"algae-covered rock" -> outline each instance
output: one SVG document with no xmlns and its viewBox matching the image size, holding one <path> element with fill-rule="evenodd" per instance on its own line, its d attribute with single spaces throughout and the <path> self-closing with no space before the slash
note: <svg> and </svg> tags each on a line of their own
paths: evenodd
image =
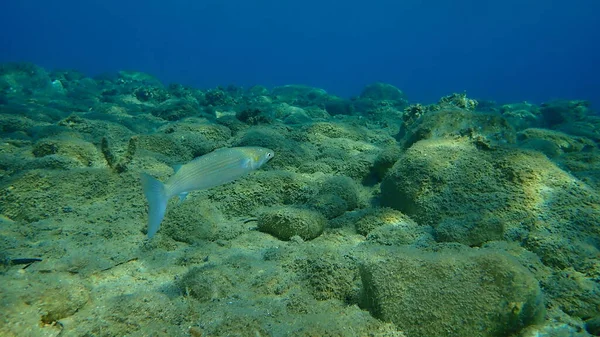
<svg viewBox="0 0 600 337">
<path fill-rule="evenodd" d="M 412 222 L 404 222 L 406 223 L 392 224 L 387 224 L 377 228 L 372 231 L 367 235 L 366 239 L 370 242 L 388 246 L 394 246 L 411 245 L 417 247 L 425 247 L 434 244 L 433 229 L 429 226 L 420 226 Z"/>
<path fill-rule="evenodd" d="M 318 300 L 338 299 L 347 303 L 356 303 L 360 287 L 360 278 L 357 264 L 354 260 L 340 254 L 336 251 L 329 251 L 318 249 L 309 254 L 308 259 L 302 259 L 300 265 L 300 273 L 307 283 L 313 296 Z"/>
<path fill-rule="evenodd" d="M 360 99 L 381 100 L 402 101 L 406 101 L 406 97 L 404 93 L 399 89 L 390 84 L 382 83 L 373 83 L 365 87 L 360 95 Z"/>
<path fill-rule="evenodd" d="M 271 95 L 278 101 L 285 102 L 289 104 L 296 105 L 301 107 L 313 105 L 326 101 L 328 96 L 325 90 L 302 85 L 285 85 L 273 88 Z"/>
<path fill-rule="evenodd" d="M 273 207 L 262 211 L 258 218 L 258 229 L 263 232 L 270 234 L 282 240 L 290 240 L 293 236 L 298 236 L 305 240 L 310 240 L 319 236 L 323 231 L 325 227 L 326 221 L 325 217 L 321 214 L 313 210 L 287 206 L 282 207 Z"/>
<path fill-rule="evenodd" d="M 522 130 L 527 128 L 534 127 L 540 124 L 540 119 L 539 106 L 525 102 L 521 102 L 523 103 L 507 104 L 503 105 L 500 109 L 500 112 L 514 128 L 518 130 Z"/>
<path fill-rule="evenodd" d="M 553 192 L 549 195 L 545 195 L 544 206 L 540 211 L 541 215 L 536 223 L 537 227 L 531 230 L 526 239 L 522 243 L 524 247 L 538 255 L 545 265 L 561 270 L 572 268 L 594 279 L 598 273 L 598 256 L 600 252 L 597 246 L 591 242 L 589 238 L 598 238 L 598 225 L 600 221 L 600 210 L 596 209 L 600 202 L 600 196 L 592 191 L 585 185 L 574 182 L 566 184 L 555 175 L 552 182 L 558 185 L 547 184 L 544 189 L 551 188 Z M 600 294 L 600 284 L 596 283 L 596 292 Z"/>
<path fill-rule="evenodd" d="M 554 127 L 559 124 L 576 122 L 584 119 L 592 113 L 590 109 L 590 102 L 581 100 L 558 100 L 542 104 L 539 111 L 543 117 L 543 122 L 549 127 Z"/>
<path fill-rule="evenodd" d="M 572 135 L 579 136 L 591 139 L 597 143 L 600 143 L 600 117 L 591 115 L 583 120 L 564 124 L 562 124 L 553 129 Z"/>
<path fill-rule="evenodd" d="M 516 140 L 516 133 L 513 127 L 503 117 L 493 114 L 479 113 L 461 109 L 453 108 L 449 108 L 424 114 L 419 120 L 411 124 L 407 129 L 403 129 L 397 136 L 404 148 L 408 148 L 419 140 L 463 136 L 468 136 L 472 138 L 482 137 L 485 143 L 497 144 L 514 143 Z"/>
<path fill-rule="evenodd" d="M 243 122 L 247 124 L 253 125 L 264 124 L 269 124 L 273 122 L 273 118 L 272 113 L 269 108 L 257 107 L 248 107 L 236 113 L 236 118 Z"/>
<path fill-rule="evenodd" d="M 358 189 L 355 182 L 350 178 L 343 176 L 334 176 L 319 182 L 319 191 L 309 202 L 310 207 L 322 214 L 327 218 L 330 219 L 337 217 L 348 211 L 350 211 L 356 208 L 358 204 Z"/>
<path fill-rule="evenodd" d="M 84 281 L 79 277 L 70 273 L 56 272 L 47 274 L 44 278 L 34 278 L 29 275 L 25 279 L 20 276 L 11 275 L 9 279 L 4 279 L 2 285 L 2 303 L 0 304 L 3 314 L 12 315 L 11 311 L 8 307 L 15 307 L 23 309 L 32 307 L 37 309 L 40 316 L 37 317 L 37 322 L 43 324 L 55 324 L 64 319 L 73 315 L 84 307 L 90 299 L 90 290 Z M 29 291 L 18 294 L 15 290 L 23 287 L 27 287 Z M 4 330 L 0 327 L 0 333 L 5 337 Z"/>
<path fill-rule="evenodd" d="M 29 162 L 27 166 L 28 169 L 39 169 L 62 170 L 70 170 L 83 167 L 82 163 L 76 159 L 71 157 L 55 154 L 51 154 L 40 158 L 38 158 L 34 161 Z"/>
<path fill-rule="evenodd" d="M 306 126 L 303 131 L 309 136 L 307 137 L 324 136 L 330 138 L 345 138 L 354 140 L 358 140 L 362 139 L 361 135 L 358 130 L 354 127 L 346 125 L 342 123 L 330 122 L 319 122 L 315 123 L 312 123 Z"/>
<path fill-rule="evenodd" d="M 91 309 L 85 311 L 85 324 L 77 321 L 66 324 L 65 330 L 75 336 L 133 336 L 154 333 L 160 331 L 161 336 L 182 336 L 181 327 L 177 324 L 185 320 L 186 314 L 182 310 L 180 305 L 163 292 L 147 290 L 138 290 L 132 293 L 128 292 L 116 293 L 112 289 L 104 287 L 97 292 L 102 292 L 104 296 L 98 295 L 106 305 L 93 305 Z"/>
<path fill-rule="evenodd" d="M 118 72 L 118 83 L 134 83 L 138 85 L 150 85 L 158 87 L 162 87 L 162 83 L 154 76 L 150 74 L 136 71 L 129 71 L 123 70 Z"/>
<path fill-rule="evenodd" d="M 402 115 L 402 111 L 408 105 L 407 101 L 377 100 L 360 99 L 353 101 L 353 105 L 357 111 L 366 116 L 371 120 L 377 121 L 377 123 L 392 125 L 391 123 L 395 123 Z"/>
<path fill-rule="evenodd" d="M 465 93 L 454 93 L 449 95 L 442 97 L 437 104 L 440 108 L 455 107 L 466 110 L 472 111 L 477 107 L 478 103 L 475 99 L 469 99 Z"/>
<path fill-rule="evenodd" d="M 275 170 L 263 170 L 261 169 L 237 181 L 233 184 L 228 184 L 207 190 L 207 194 L 210 202 L 215 203 L 222 212 L 230 216 L 234 216 L 245 217 L 268 205 L 293 204 L 299 204 L 308 199 L 310 195 L 307 179 L 294 174 L 290 172 Z M 280 154 L 276 151 L 275 159 Z"/>
<path fill-rule="evenodd" d="M 586 331 L 591 334 L 595 336 L 596 336 L 600 335 L 600 315 L 598 315 L 590 319 L 586 320 L 585 327 Z"/>
<path fill-rule="evenodd" d="M 228 86 L 227 88 L 219 87 L 206 91 L 204 95 L 204 103 L 210 107 L 214 108 L 215 107 L 231 106 L 236 105 L 241 103 L 242 88 L 234 86 Z"/>
<path fill-rule="evenodd" d="M 452 241 L 472 245 L 479 245 L 487 241 L 501 239 L 504 232 L 505 221 L 497 220 L 506 216 L 496 212 L 500 209 L 505 209 L 519 198 L 521 206 L 527 201 L 524 195 L 514 195 L 495 170 L 490 157 L 480 152 L 474 145 L 466 141 L 444 140 L 419 142 L 409 149 L 391 170 L 381 185 L 382 194 L 381 199 L 383 205 L 393 207 L 414 218 L 419 224 L 433 226 L 436 230 L 435 234 L 438 241 Z M 524 209 L 514 209 L 515 214 L 526 214 Z M 524 217 L 517 219 L 521 222 Z"/>
<path fill-rule="evenodd" d="M 383 150 L 377 157 L 374 162 L 372 171 L 379 179 L 383 179 L 388 170 L 393 167 L 396 162 L 401 156 L 402 152 L 402 148 L 396 145 L 385 147 Z"/>
<path fill-rule="evenodd" d="M 73 114 L 61 120 L 57 123 L 60 129 L 54 129 L 50 127 L 42 129 L 39 136 L 52 137 L 60 137 L 59 133 L 63 133 L 68 136 L 69 135 L 76 134 L 85 140 L 96 144 L 101 142 L 101 139 L 106 138 L 112 141 L 126 141 L 136 134 L 130 129 L 146 132 L 155 126 L 155 121 L 129 116 L 125 117 L 118 111 L 104 111 L 101 113 L 94 113 L 86 114 L 85 117 Z M 135 123 L 135 127 L 131 126 Z"/>
<path fill-rule="evenodd" d="M 0 213 L 14 220 L 33 222 L 50 217 L 61 216 L 64 212 L 64 207 L 71 206 L 83 208 L 95 203 L 104 202 L 117 190 L 123 193 L 131 193 L 123 188 L 123 181 L 106 169 L 88 169 L 66 171 L 32 170 L 5 182 L 0 188 Z M 53 157 L 51 155 L 43 158 Z"/>
<path fill-rule="evenodd" d="M 165 101 L 169 98 L 169 94 L 165 89 L 161 87 L 149 86 L 141 86 L 133 89 L 133 95 L 141 102 L 145 102 L 160 103 Z"/>
<path fill-rule="evenodd" d="M 177 144 L 189 151 L 193 158 L 203 155 L 219 148 L 227 146 L 227 141 L 231 136 L 231 130 L 223 126 L 211 124 L 201 121 L 195 121 L 192 119 L 186 119 L 186 122 L 174 123 L 168 123 L 165 127 L 158 129 L 163 133 L 172 139 Z"/>
<path fill-rule="evenodd" d="M 0 65 L 0 92 L 4 93 L 9 98 L 18 98 L 36 96 L 45 92 L 52 92 L 53 87 L 52 87 L 50 78 L 44 69 L 36 65 L 29 63 L 5 63 Z"/>
<path fill-rule="evenodd" d="M 590 150 L 596 147 L 596 144 L 591 140 L 586 138 L 569 135 L 558 131 L 545 129 L 533 128 L 530 128 L 518 133 L 518 139 L 521 146 L 527 148 L 535 150 L 543 153 L 547 156 L 551 158 L 559 156 L 565 153 L 580 152 L 586 150 Z"/>
<path fill-rule="evenodd" d="M 200 114 L 200 108 L 197 101 L 189 99 L 181 99 L 173 98 L 163 102 L 152 110 L 151 113 L 155 116 L 168 120 L 172 121 L 179 120 L 183 118 L 192 116 Z"/>
<path fill-rule="evenodd" d="M 158 159 L 171 165 L 185 163 L 193 159 L 194 157 L 192 150 L 197 150 L 187 147 L 187 141 L 178 136 L 174 133 L 169 134 L 161 133 L 156 133 L 137 137 L 137 149 L 141 152 L 149 152 Z"/>
<path fill-rule="evenodd" d="M 15 138 L 15 137 L 24 139 L 28 138 L 31 134 L 31 129 L 35 126 L 42 124 L 31 119 L 23 116 L 17 116 L 9 114 L 2 113 L 0 116 L 0 132 L 7 138 Z"/>
<path fill-rule="evenodd" d="M 600 149 L 596 148 L 589 151 L 566 153 L 555 159 L 558 165 L 568 172 L 572 174 L 580 180 L 590 186 L 593 190 L 600 191 Z"/>
<path fill-rule="evenodd" d="M 551 300 L 551 303 L 559 308 L 564 312 L 573 317 L 578 317 L 584 320 L 599 314 L 600 302 L 600 290 L 596 281 L 583 274 L 569 268 L 563 271 L 553 273 L 553 275 L 543 282 L 545 292 Z"/>
<path fill-rule="evenodd" d="M 593 219 L 598 219 L 600 213 L 588 203 L 598 199 L 597 195 L 584 186 L 577 184 L 574 178 L 563 171 L 539 153 L 510 149 L 491 151 L 481 150 L 473 143 L 465 139 L 424 140 L 415 144 L 401 157 L 381 184 L 381 204 L 400 210 L 421 224 L 433 226 L 436 241 L 458 242 L 472 246 L 479 245 L 487 241 L 504 239 L 520 241 L 534 226 L 543 226 L 562 233 L 566 224 L 581 223 L 577 240 L 584 240 L 584 235 L 594 235 L 590 230 Z M 584 218 L 556 204 L 569 204 L 571 208 L 580 208 Z M 551 208 L 551 201 L 556 205 Z"/>
<path fill-rule="evenodd" d="M 385 207 L 379 207 L 375 208 L 370 208 L 363 210 L 353 223 L 358 234 L 366 236 L 367 241 L 383 245 L 405 245 L 426 246 L 435 242 L 432 235 L 434 230 L 429 226 L 421 226 L 404 214 L 394 209 Z"/>
<path fill-rule="evenodd" d="M 51 155 L 58 155 L 69 159 L 78 163 L 80 167 L 106 167 L 106 162 L 102 155 L 94 145 L 81 139 L 73 138 L 68 139 L 64 138 L 55 138 L 53 139 L 44 139 L 35 143 L 32 150 L 33 155 L 39 158 Z"/>
<path fill-rule="evenodd" d="M 283 109 L 279 109 L 278 113 L 285 124 L 290 125 L 300 125 L 312 122 L 311 116 L 309 116 L 308 111 L 312 111 L 309 108 L 308 110 L 301 108 L 287 105 L 286 103 L 282 103 L 287 107 Z"/>
<path fill-rule="evenodd" d="M 381 208 L 373 208 L 365 210 L 365 211 L 355 223 L 355 228 L 358 233 L 365 236 L 369 234 L 373 230 L 384 225 L 388 224 L 411 223 L 415 223 L 410 218 L 401 212 L 391 208 L 383 207 Z"/>
<path fill-rule="evenodd" d="M 294 135 L 304 141 L 303 147 L 313 147 L 312 153 L 317 154 L 318 162 L 312 163 L 302 162 L 302 170 L 308 169 L 313 170 L 310 165 L 326 165 L 336 174 L 350 177 L 356 181 L 365 182 L 372 176 L 373 162 L 380 151 L 376 144 L 387 145 L 394 142 L 393 138 L 389 135 L 380 131 L 363 129 L 351 124 L 328 122 L 311 123 Z"/>
<path fill-rule="evenodd" d="M 41 321 L 46 324 L 53 324 L 60 320 L 73 315 L 87 303 L 89 299 L 89 290 L 77 280 L 64 277 L 54 285 L 45 290 L 41 298 L 41 303 L 42 313 Z"/>
<path fill-rule="evenodd" d="M 234 287 L 229 277 L 227 268 L 218 268 L 213 265 L 193 268 L 181 277 L 176 283 L 181 292 L 198 300 L 203 302 L 225 298 L 230 295 L 230 293 Z"/>
<path fill-rule="evenodd" d="M 342 99 L 333 99 L 325 102 L 325 109 L 329 114 L 333 116 L 338 115 L 349 115 L 353 114 L 355 110 L 353 105 L 351 101 L 346 100 Z"/>
<path fill-rule="evenodd" d="M 172 201 L 169 207 L 173 210 L 168 212 L 161 226 L 161 230 L 162 234 L 178 241 L 192 244 L 198 241 L 225 239 L 228 235 L 224 235 L 223 231 L 228 230 L 232 230 L 231 226 L 226 222 L 224 216 L 216 209 L 214 205 L 202 198 L 192 196 L 187 198 L 184 202 L 177 204 L 177 201 Z M 238 228 L 238 233 L 245 228 Z"/>
<path fill-rule="evenodd" d="M 289 129 L 275 126 L 268 127 L 260 126 L 253 126 L 237 134 L 231 146 L 260 146 L 272 149 L 277 155 L 269 162 L 269 167 L 279 169 L 300 166 L 303 162 L 314 160 L 314 153 L 306 149 L 305 145 L 297 141 L 291 137 Z"/>
<path fill-rule="evenodd" d="M 489 250 L 473 250 L 466 248 L 442 249 L 435 253 L 419 251 L 415 249 L 397 249 L 389 250 L 377 257 L 367 259 L 361 266 L 361 274 L 364 290 L 364 305 L 377 317 L 385 321 L 391 321 L 409 336 L 455 337 L 470 336 L 508 336 L 538 321 L 542 316 L 544 309 L 540 288 L 535 278 L 524 268 L 509 256 Z"/>
</svg>

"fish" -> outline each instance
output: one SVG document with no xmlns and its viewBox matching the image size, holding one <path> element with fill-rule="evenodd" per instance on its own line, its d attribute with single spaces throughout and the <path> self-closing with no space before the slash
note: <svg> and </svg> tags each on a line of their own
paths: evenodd
<svg viewBox="0 0 600 337">
<path fill-rule="evenodd" d="M 147 173 L 142 173 L 141 180 L 144 195 L 148 203 L 148 218 L 147 235 L 150 240 L 158 231 L 166 212 L 168 200 L 175 196 L 179 196 L 180 202 L 184 200 L 189 192 L 196 190 L 202 190 L 225 184 L 240 178 L 253 171 L 257 170 L 274 157 L 274 151 L 261 147 L 233 147 L 231 148 L 221 148 L 202 156 L 198 157 L 186 164 L 174 167 L 175 173 L 163 183 Z"/>
</svg>

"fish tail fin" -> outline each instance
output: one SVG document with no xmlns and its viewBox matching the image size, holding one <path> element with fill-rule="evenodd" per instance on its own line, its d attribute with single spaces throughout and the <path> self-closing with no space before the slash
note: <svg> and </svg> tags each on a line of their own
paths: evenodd
<svg viewBox="0 0 600 337">
<path fill-rule="evenodd" d="M 141 180 L 144 194 L 149 204 L 149 211 L 148 228 L 147 232 L 148 238 L 152 238 L 157 232 L 164 217 L 166 211 L 168 199 L 165 189 L 165 185 L 161 182 L 148 174 L 142 173 Z"/>
</svg>

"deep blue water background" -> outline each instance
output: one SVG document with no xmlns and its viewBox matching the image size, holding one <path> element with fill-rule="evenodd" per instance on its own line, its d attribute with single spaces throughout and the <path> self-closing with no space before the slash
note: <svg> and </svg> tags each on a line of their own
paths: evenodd
<svg viewBox="0 0 600 337">
<path fill-rule="evenodd" d="M 20 0 L 1 2 L 0 7 L 0 62 L 15 61 L 33 62 L 49 69 L 63 68 L 80 70 L 89 75 L 122 70 L 135 70 L 150 73 L 166 83 L 176 82 L 202 88 L 233 84 L 247 86 L 257 84 L 272 86 L 286 84 L 305 84 L 323 88 L 331 93 L 346 97 L 358 94 L 364 85 L 377 81 L 391 83 L 405 91 L 411 101 L 432 102 L 449 93 L 466 91 L 469 97 L 495 100 L 499 102 L 528 100 L 537 103 L 555 98 L 592 100 L 597 111 L 600 106 L 600 0 L 557 1 L 553 0 L 454 1 L 382 0 L 361 1 L 319 0 L 288 1 L 282 0 L 173 0 L 169 1 L 87 0 Z"/>
</svg>

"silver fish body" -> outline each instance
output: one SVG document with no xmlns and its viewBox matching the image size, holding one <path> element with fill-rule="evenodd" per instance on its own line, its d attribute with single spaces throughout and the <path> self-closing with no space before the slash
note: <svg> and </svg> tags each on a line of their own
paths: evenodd
<svg viewBox="0 0 600 337">
<path fill-rule="evenodd" d="M 182 201 L 190 191 L 206 189 L 230 182 L 260 168 L 274 156 L 274 152 L 270 149 L 259 147 L 236 147 L 232 148 L 222 148 L 197 158 L 188 163 L 177 168 L 175 174 L 168 179 L 164 184 L 147 174 L 142 174 L 142 186 L 149 205 L 148 237 L 152 238 L 158 230 L 166 211 L 167 201 L 174 196 L 179 196 Z"/>
</svg>

